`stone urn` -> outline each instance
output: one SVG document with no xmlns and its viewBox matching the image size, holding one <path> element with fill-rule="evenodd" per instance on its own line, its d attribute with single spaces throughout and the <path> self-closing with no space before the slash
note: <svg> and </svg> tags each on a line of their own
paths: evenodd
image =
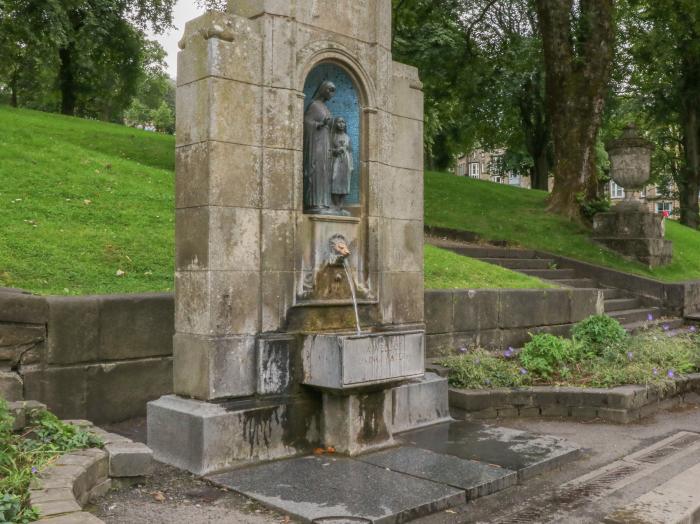
<svg viewBox="0 0 700 524">
<path fill-rule="evenodd" d="M 642 207 L 640 194 L 650 178 L 651 170 L 651 155 L 654 149 L 654 145 L 640 135 L 634 124 L 628 124 L 624 129 L 620 138 L 609 141 L 606 145 L 611 164 L 611 176 L 615 183 L 626 190 L 624 200 L 617 204 L 618 207 L 630 209 L 638 209 Z"/>
</svg>

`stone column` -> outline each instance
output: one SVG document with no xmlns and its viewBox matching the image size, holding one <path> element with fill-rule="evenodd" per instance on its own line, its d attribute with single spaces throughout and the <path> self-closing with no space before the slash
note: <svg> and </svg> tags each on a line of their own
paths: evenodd
<svg viewBox="0 0 700 524">
<path fill-rule="evenodd" d="M 209 13 L 187 24 L 178 59 L 177 100 L 176 261 L 176 334 L 174 340 L 174 389 L 177 394 L 204 400 L 251 395 L 256 391 L 255 336 L 261 325 L 261 259 L 262 125 L 260 113 L 263 97 L 261 82 L 261 40 L 255 22 L 213 13 Z"/>
</svg>

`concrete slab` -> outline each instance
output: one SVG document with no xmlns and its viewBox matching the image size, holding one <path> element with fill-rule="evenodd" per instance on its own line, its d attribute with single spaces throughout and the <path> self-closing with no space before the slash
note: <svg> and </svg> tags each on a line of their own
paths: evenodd
<svg viewBox="0 0 700 524">
<path fill-rule="evenodd" d="M 398 472 L 437 482 L 465 490 L 468 500 L 488 495 L 516 484 L 517 480 L 517 473 L 499 466 L 495 466 L 476 461 L 461 459 L 453 456 L 436 453 L 425 449 L 410 447 L 401 447 L 357 457 L 359 460 Z"/>
<path fill-rule="evenodd" d="M 214 483 L 224 486 L 306 522 L 364 522 L 378 524 L 403 522 L 447 508 L 465 501 L 465 491 L 392 471 L 350 458 L 327 456 L 318 457 L 313 456 L 275 462 L 207 477 Z"/>
<path fill-rule="evenodd" d="M 578 457 L 581 451 L 579 447 L 561 438 L 545 435 L 536 435 L 519 430 L 472 422 L 458 421 L 400 434 L 397 438 L 401 443 L 464 459 L 471 460 L 497 465 L 510 470 L 517 471 L 519 480 L 521 481 L 558 467 Z"/>
</svg>

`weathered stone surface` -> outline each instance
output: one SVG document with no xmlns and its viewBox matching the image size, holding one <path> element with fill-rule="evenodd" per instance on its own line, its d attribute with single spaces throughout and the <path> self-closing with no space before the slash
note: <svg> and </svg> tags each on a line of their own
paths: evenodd
<svg viewBox="0 0 700 524">
<path fill-rule="evenodd" d="M 392 389 L 392 407 L 391 428 L 392 432 L 396 433 L 432 424 L 443 422 L 450 420 L 448 400 L 448 380 L 433 373 L 426 373 L 423 378 L 412 381 Z"/>
<path fill-rule="evenodd" d="M 31 324 L 21 324 L 0 322 L 0 368 L 5 367 L 11 368 L 17 365 L 25 352 L 39 344 L 46 338 L 46 329 L 45 325 Z"/>
<path fill-rule="evenodd" d="M 292 369 L 294 362 L 295 339 L 291 337 L 282 335 L 277 337 L 271 337 L 258 340 L 257 345 L 257 393 L 262 395 L 269 394 L 281 394 L 289 392 L 292 382 L 296 378 Z"/>
<path fill-rule="evenodd" d="M 49 524 L 103 524 L 103 521 L 90 513 L 79 511 L 77 512 L 53 517 L 49 520 Z"/>
<path fill-rule="evenodd" d="M 578 456 L 579 448 L 559 438 L 547 436 L 530 434 L 519 430 L 460 421 L 435 426 L 403 434 L 399 438 L 403 443 L 439 453 L 497 465 L 518 472 L 518 479 L 523 480 L 559 466 L 563 463 Z"/>
<path fill-rule="evenodd" d="M 454 330 L 453 323 L 454 295 L 453 290 L 427 290 L 425 293 L 425 306 L 426 332 L 432 334 L 439 334 L 452 332 Z"/>
<path fill-rule="evenodd" d="M 325 517 L 346 518 L 363 518 L 372 523 L 389 522 L 400 522 L 432 513 L 463 502 L 465 497 L 463 490 L 402 474 L 356 460 L 340 457 L 332 459 L 326 458 L 307 457 L 277 462 L 247 469 L 245 475 L 230 473 L 209 477 L 213 482 L 222 485 L 307 522 Z"/>
<path fill-rule="evenodd" d="M 86 389 L 87 379 L 86 366 L 41 369 L 33 366 L 23 368 L 25 398 L 45 403 L 49 409 L 60 418 L 87 418 L 86 401 Z"/>
<path fill-rule="evenodd" d="M 345 336 L 341 335 L 309 335 L 304 337 L 303 354 L 304 384 L 330 389 L 341 390 L 423 376 L 425 354 L 423 332 L 388 332 L 384 333 Z"/>
<path fill-rule="evenodd" d="M 48 320 L 48 306 L 46 298 L 22 292 L 0 292 L 0 311 L 2 311 L 2 321 L 5 322 L 31 324 L 45 324 Z"/>
<path fill-rule="evenodd" d="M 174 302 L 171 294 L 161 293 L 149 293 L 149 294 L 115 295 L 100 297 L 99 344 L 96 357 L 102 361 L 143 358 L 159 356 L 168 356 L 172 354 L 172 338 L 174 331 Z"/>
<path fill-rule="evenodd" d="M 0 371 L 0 397 L 8 401 L 16 401 L 23 400 L 23 382 L 21 378 L 17 373 Z"/>
<path fill-rule="evenodd" d="M 359 460 L 393 471 L 436 482 L 457 488 L 464 489 L 468 500 L 487 495 L 517 484 L 517 472 L 472 460 L 466 460 L 450 455 L 446 455 L 419 448 L 405 447 L 400 448 L 377 452 L 361 456 Z"/>
<path fill-rule="evenodd" d="M 255 338 L 247 336 L 221 337 L 210 337 L 177 333 L 174 338 L 174 390 L 176 394 L 207 400 L 219 398 L 248 396 L 254 394 L 257 386 L 256 369 L 256 353 Z"/>
<path fill-rule="evenodd" d="M 105 448 L 109 456 L 109 477 L 138 477 L 150 475 L 153 465 L 153 453 L 150 448 L 144 444 L 136 442 L 128 443 L 114 443 L 106 445 Z"/>
<path fill-rule="evenodd" d="M 47 361 L 51 364 L 71 364 L 96 361 L 100 341 L 99 334 L 99 316 L 100 302 L 94 297 L 65 297 L 54 296 L 46 298 L 49 306 L 48 355 Z"/>
<path fill-rule="evenodd" d="M 468 331 L 482 331 L 499 327 L 499 309 L 501 306 L 501 299 L 502 291 L 498 290 L 459 290 L 455 291 L 454 314 L 454 323 L 455 331 L 461 332 Z"/>
<path fill-rule="evenodd" d="M 148 445 L 153 451 L 155 459 L 198 474 L 203 475 L 263 460 L 272 460 L 309 452 L 320 444 L 320 402 L 310 399 L 287 403 L 244 401 L 215 404 L 173 396 L 166 396 L 148 404 Z M 243 438 L 231 438 L 240 434 Z"/>
<path fill-rule="evenodd" d="M 164 358 L 101 364 L 88 367 L 85 373 L 87 382 L 85 397 L 87 418 L 97 423 L 104 422 L 117 422 L 146 414 L 146 403 L 172 391 L 172 358 Z M 74 418 L 78 414 L 71 414 Z"/>
<path fill-rule="evenodd" d="M 38 501 L 32 505 L 42 516 L 47 518 L 68 513 L 78 512 L 82 509 L 74 498 L 72 498 L 66 500 L 46 501 Z"/>
</svg>

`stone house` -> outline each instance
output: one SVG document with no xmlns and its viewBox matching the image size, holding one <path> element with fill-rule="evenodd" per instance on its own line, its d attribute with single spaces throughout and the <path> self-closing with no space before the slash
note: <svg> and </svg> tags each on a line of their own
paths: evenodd
<svg viewBox="0 0 700 524">
<path fill-rule="evenodd" d="M 521 176 L 516 173 L 505 170 L 503 166 L 503 160 L 505 153 L 505 149 L 496 149 L 492 151 L 478 149 L 461 156 L 457 158 L 453 172 L 458 176 L 464 176 L 527 189 L 531 189 L 531 180 L 529 176 Z M 550 178 L 550 190 L 554 180 Z"/>
<path fill-rule="evenodd" d="M 663 195 L 659 187 L 655 185 L 649 185 L 641 192 L 641 198 L 649 212 L 661 214 L 667 211 L 672 219 L 679 210 L 679 201 L 673 198 Z M 626 191 L 611 180 L 605 184 L 605 193 L 610 199 L 613 205 L 623 199 Z M 673 193 L 676 193 L 675 184 L 671 189 Z"/>
</svg>

